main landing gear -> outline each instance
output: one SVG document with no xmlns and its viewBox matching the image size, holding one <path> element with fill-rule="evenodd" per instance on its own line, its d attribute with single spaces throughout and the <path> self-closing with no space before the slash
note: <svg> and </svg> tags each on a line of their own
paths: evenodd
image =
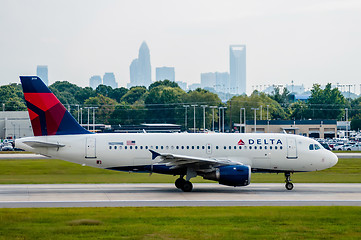
<svg viewBox="0 0 361 240">
<path fill-rule="evenodd" d="M 179 176 L 181 177 L 179 178 L 175 181 L 175 186 L 179 189 L 183 190 L 184 192 L 188 192 L 192 191 L 193 187 L 192 183 L 190 181 L 186 181 L 184 178 L 183 180 L 183 176 Z"/>
<path fill-rule="evenodd" d="M 294 187 L 292 182 L 291 182 L 292 180 L 290 178 L 290 172 L 285 172 L 285 178 L 286 178 L 285 182 L 286 182 L 285 186 L 287 190 L 292 190 L 293 188 Z"/>
</svg>

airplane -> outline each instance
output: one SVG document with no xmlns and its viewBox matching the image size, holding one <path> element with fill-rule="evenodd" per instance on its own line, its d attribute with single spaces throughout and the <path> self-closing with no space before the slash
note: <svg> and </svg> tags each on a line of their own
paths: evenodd
<svg viewBox="0 0 361 240">
<path fill-rule="evenodd" d="M 330 151 L 325 149 L 315 140 L 299 135 L 276 133 L 137 133 L 93 133 L 88 131 L 78 123 L 43 82 L 38 76 L 20 76 L 25 99 L 33 130 L 34 136 L 16 139 L 15 143 L 16 147 L 39 154 L 88 166 L 118 171 L 158 173 L 179 176 L 175 182 L 175 186 L 185 192 L 192 192 L 193 186 L 190 180 L 197 176 L 216 181 L 220 184 L 230 186 L 245 186 L 251 184 L 251 173 L 284 173 L 287 191 L 294 188 L 290 175 L 296 172 L 318 171 L 332 167 L 338 162 L 337 156 Z"/>
</svg>

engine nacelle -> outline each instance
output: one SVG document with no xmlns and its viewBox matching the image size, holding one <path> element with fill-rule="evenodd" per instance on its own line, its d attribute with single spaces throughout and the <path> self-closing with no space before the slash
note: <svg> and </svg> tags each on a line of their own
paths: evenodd
<svg viewBox="0 0 361 240">
<path fill-rule="evenodd" d="M 229 186 L 245 186 L 250 184 L 251 180 L 251 168 L 250 166 L 240 165 L 231 165 L 229 166 L 224 166 L 218 167 L 215 171 L 208 173 L 207 173 L 202 177 L 205 179 L 217 181 L 221 184 Z"/>
</svg>

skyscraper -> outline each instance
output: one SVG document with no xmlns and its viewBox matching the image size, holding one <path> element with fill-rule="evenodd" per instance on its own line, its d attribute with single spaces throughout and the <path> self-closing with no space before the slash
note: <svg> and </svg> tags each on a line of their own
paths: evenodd
<svg viewBox="0 0 361 240">
<path fill-rule="evenodd" d="M 242 94 L 246 93 L 246 45 L 230 45 L 230 93 L 235 94 Z"/>
<path fill-rule="evenodd" d="M 216 82 L 216 75 L 215 71 L 214 73 L 212 72 L 208 72 L 210 73 L 201 73 L 201 87 L 204 88 L 215 88 Z"/>
<path fill-rule="evenodd" d="M 89 80 L 89 86 L 94 89 L 96 89 L 101 83 L 102 85 L 102 80 L 101 76 L 97 75 L 92 76 Z"/>
<path fill-rule="evenodd" d="M 109 86 L 113 88 L 113 89 L 118 87 L 118 85 L 115 80 L 115 76 L 114 73 L 110 72 L 106 73 L 105 73 L 103 77 L 103 85 Z"/>
<path fill-rule="evenodd" d="M 45 84 L 46 85 L 48 86 L 48 66 L 46 65 L 38 65 L 37 68 L 37 75 Z"/>
<path fill-rule="evenodd" d="M 174 67 L 159 67 L 157 68 L 156 69 L 156 81 L 162 81 L 166 79 L 174 82 L 175 80 L 175 72 Z"/>
<path fill-rule="evenodd" d="M 141 44 L 141 46 L 139 50 L 138 58 L 133 60 L 130 66 L 130 82 L 127 87 L 138 86 L 143 86 L 150 87 L 148 86 L 152 83 L 151 76 L 151 71 L 150 54 L 149 49 L 145 41 Z"/>
</svg>

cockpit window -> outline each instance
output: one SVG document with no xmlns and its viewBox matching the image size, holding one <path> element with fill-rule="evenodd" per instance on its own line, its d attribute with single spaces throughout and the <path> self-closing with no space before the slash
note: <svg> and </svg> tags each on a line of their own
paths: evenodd
<svg viewBox="0 0 361 240">
<path fill-rule="evenodd" d="M 318 150 L 322 148 L 320 145 L 316 144 L 310 144 L 309 146 L 309 150 Z"/>
<path fill-rule="evenodd" d="M 309 150 L 314 150 L 314 145 L 312 144 L 309 145 Z"/>
<path fill-rule="evenodd" d="M 315 150 L 317 150 L 321 148 L 318 144 L 315 144 Z"/>
</svg>

